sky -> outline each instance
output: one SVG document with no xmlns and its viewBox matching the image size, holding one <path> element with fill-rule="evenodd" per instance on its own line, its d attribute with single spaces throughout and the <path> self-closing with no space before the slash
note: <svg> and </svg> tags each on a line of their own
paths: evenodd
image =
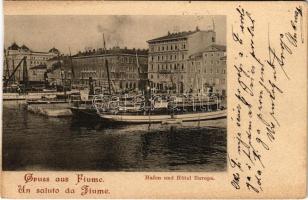
<svg viewBox="0 0 308 200">
<path fill-rule="evenodd" d="M 24 44 L 34 51 L 47 51 L 53 47 L 58 49 L 65 54 L 69 53 L 69 49 L 73 54 L 86 49 L 101 48 L 103 45 L 103 33 L 105 38 L 107 48 L 115 46 L 131 48 L 148 48 L 147 40 L 167 35 L 168 31 L 175 32 L 195 30 L 197 25 L 200 30 L 205 30 L 212 29 L 214 20 L 217 44 L 226 45 L 226 16 L 196 16 L 192 15 L 188 16 L 167 16 L 152 16 L 148 15 L 144 16 L 136 15 L 102 15 L 98 16 L 88 15 L 79 15 L 75 16 L 65 15 L 50 15 L 20 16 L 6 15 L 4 18 L 4 43 L 5 49 L 15 41 L 20 46 Z"/>
</svg>

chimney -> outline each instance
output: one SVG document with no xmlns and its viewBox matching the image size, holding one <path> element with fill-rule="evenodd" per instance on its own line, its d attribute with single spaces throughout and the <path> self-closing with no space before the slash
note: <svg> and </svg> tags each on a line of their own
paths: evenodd
<svg viewBox="0 0 308 200">
<path fill-rule="evenodd" d="M 170 35 L 170 31 L 168 31 L 168 37 Z"/>
<path fill-rule="evenodd" d="M 200 31 L 200 30 L 198 26 L 196 26 L 196 31 Z"/>
</svg>

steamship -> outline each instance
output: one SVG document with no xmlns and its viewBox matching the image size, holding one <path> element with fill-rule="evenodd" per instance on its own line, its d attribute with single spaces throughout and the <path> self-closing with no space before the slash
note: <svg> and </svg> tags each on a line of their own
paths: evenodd
<svg viewBox="0 0 308 200">
<path fill-rule="evenodd" d="M 204 97 L 194 97 L 162 96 L 155 96 L 147 99 L 142 96 L 128 97 L 126 96 L 105 102 L 100 99 L 100 103 L 93 102 L 100 118 L 106 121 L 120 123 L 144 123 L 148 124 L 153 123 L 177 123 L 208 120 L 212 120 L 226 117 L 226 109 L 221 105 L 221 101 L 218 96 Z"/>
</svg>

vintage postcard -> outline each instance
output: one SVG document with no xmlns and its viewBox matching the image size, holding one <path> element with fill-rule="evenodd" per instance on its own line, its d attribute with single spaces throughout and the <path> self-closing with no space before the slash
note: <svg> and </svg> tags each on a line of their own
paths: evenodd
<svg viewBox="0 0 308 200">
<path fill-rule="evenodd" d="M 2 110 L 1 191 L 2 198 L 184 198 L 302 198 L 306 196 L 307 168 L 307 3 L 299 1 L 287 2 L 131 2 L 68 1 L 4 1 L 3 46 L 1 72 L 3 77 L 1 93 Z"/>
</svg>

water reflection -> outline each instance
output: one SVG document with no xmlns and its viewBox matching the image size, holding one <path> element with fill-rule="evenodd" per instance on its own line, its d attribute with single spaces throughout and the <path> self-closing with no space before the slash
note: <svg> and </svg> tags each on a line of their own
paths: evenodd
<svg viewBox="0 0 308 200">
<path fill-rule="evenodd" d="M 28 113 L 21 104 L 4 104 L 3 112 L 3 166 L 4 170 L 86 170 L 109 171 L 167 171 L 171 170 L 182 171 L 221 171 L 226 170 L 226 128 L 226 120 L 222 119 L 210 122 L 194 123 L 189 123 L 174 126 L 157 124 L 147 125 L 110 125 L 97 120 L 93 121 L 85 120 L 77 120 L 69 118 L 49 118 Z"/>
</svg>

